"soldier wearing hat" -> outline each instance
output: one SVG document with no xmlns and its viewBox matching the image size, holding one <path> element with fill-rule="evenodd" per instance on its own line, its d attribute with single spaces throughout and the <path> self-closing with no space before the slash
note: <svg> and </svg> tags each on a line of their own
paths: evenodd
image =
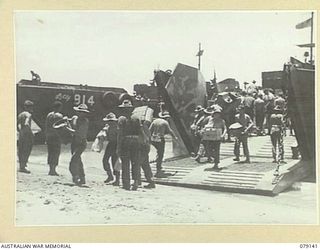
<svg viewBox="0 0 320 250">
<path fill-rule="evenodd" d="M 200 143 L 196 157 L 194 158 L 199 164 L 201 160 L 201 157 L 205 156 L 207 153 L 206 145 L 206 141 L 202 139 L 202 131 L 204 127 L 208 122 L 209 119 L 213 112 L 213 106 L 210 106 L 203 110 L 204 115 L 200 118 L 196 124 L 197 128 L 199 132 L 200 139 Z M 212 160 L 209 155 L 208 158 L 208 162 L 212 161 Z"/>
<path fill-rule="evenodd" d="M 32 150 L 34 140 L 34 136 L 32 131 L 31 128 L 31 124 L 33 109 L 33 102 L 27 99 L 24 103 L 24 111 L 19 114 L 17 120 L 17 126 L 19 134 L 18 141 L 18 148 L 19 168 L 19 172 L 25 173 L 29 174 L 30 172 L 27 168 L 27 162 Z"/>
<path fill-rule="evenodd" d="M 156 164 L 157 170 L 155 177 L 160 178 L 164 178 L 168 176 L 165 173 L 162 169 L 162 163 L 164 155 L 165 149 L 165 137 L 164 139 L 165 134 L 170 134 L 173 138 L 177 140 L 178 139 L 177 137 L 171 128 L 168 121 L 170 119 L 170 115 L 168 111 L 164 111 L 160 113 L 159 114 L 159 118 L 156 118 L 151 124 L 149 128 L 151 135 L 151 144 L 156 148 L 157 152 Z"/>
<path fill-rule="evenodd" d="M 142 143 L 141 141 L 142 127 L 143 126 L 139 120 L 131 117 L 134 108 L 130 100 L 123 100 L 122 104 L 118 106 L 121 110 L 122 115 L 118 119 L 118 127 L 117 150 L 117 154 L 120 158 L 120 161 L 122 165 L 122 184 L 124 189 L 130 191 L 130 164 L 131 166 L 132 178 L 134 182 L 131 190 L 137 190 L 139 185 L 140 175 L 140 155 Z"/>
<path fill-rule="evenodd" d="M 53 111 L 48 114 L 46 118 L 45 126 L 46 130 L 46 139 L 48 154 L 47 162 L 49 166 L 49 175 L 59 176 L 58 175 L 56 171 L 56 167 L 57 167 L 59 163 L 59 159 L 61 148 L 61 140 L 57 133 L 57 130 L 53 128 L 53 124 L 62 119 L 63 115 L 60 113 L 62 109 L 62 103 L 59 101 L 55 101 L 53 104 Z"/>
<path fill-rule="evenodd" d="M 248 84 L 246 88 L 246 92 L 250 95 L 255 96 L 255 95 L 258 91 L 257 84 L 256 86 L 256 81 L 254 80 L 253 79 L 252 83 Z"/>
<path fill-rule="evenodd" d="M 150 125 L 149 121 L 146 120 L 142 122 L 142 139 L 143 137 L 142 144 L 140 154 L 140 161 L 141 167 L 144 173 L 145 178 L 148 183 L 148 184 L 143 187 L 146 188 L 150 189 L 155 188 L 155 183 L 153 178 L 153 174 L 150 166 L 149 159 L 149 155 L 151 144 L 151 134 L 149 129 Z"/>
<path fill-rule="evenodd" d="M 265 103 L 265 114 L 266 126 L 268 130 L 268 135 L 270 135 L 271 128 L 270 123 L 270 119 L 272 112 L 273 114 L 274 104 L 274 100 L 275 98 L 273 94 L 270 90 L 271 89 L 265 89 L 263 90 L 264 94 L 263 99 Z"/>
<path fill-rule="evenodd" d="M 273 114 L 271 114 L 270 119 L 270 125 L 271 129 L 270 132 L 270 136 L 272 144 L 272 148 L 273 162 L 276 163 L 280 162 L 284 162 L 284 148 L 283 139 L 285 127 L 283 112 L 283 108 L 279 106 L 275 106 L 273 110 Z M 279 150 L 279 154 L 277 156 L 277 145 Z"/>
<path fill-rule="evenodd" d="M 264 135 L 264 130 L 263 126 L 265 117 L 265 103 L 263 99 L 263 95 L 262 94 L 258 94 L 257 97 L 254 102 L 254 113 L 256 124 L 256 126 L 258 130 L 258 135 Z"/>
<path fill-rule="evenodd" d="M 220 156 L 220 148 L 221 142 L 225 136 L 227 131 L 226 128 L 225 121 L 221 118 L 222 109 L 216 106 L 213 110 L 211 116 L 209 117 L 208 122 L 204 127 L 204 129 L 208 129 L 209 128 L 221 133 L 222 134 L 218 133 L 217 134 L 219 137 L 207 141 L 207 153 L 209 157 L 213 156 L 214 160 L 214 164 L 213 168 L 206 169 L 208 170 L 219 170 Z"/>
<path fill-rule="evenodd" d="M 195 116 L 193 121 L 190 127 L 193 141 L 196 146 L 196 151 L 197 153 L 201 142 L 200 129 L 198 125 L 199 120 L 204 118 L 203 117 L 205 116 L 204 109 L 201 105 L 198 105 L 194 111 L 195 112 Z"/>
<path fill-rule="evenodd" d="M 71 160 L 69 165 L 69 169 L 71 173 L 73 181 L 76 185 L 82 185 L 86 183 L 83 163 L 81 159 L 81 154 L 85 151 L 87 144 L 87 136 L 89 125 L 88 115 L 90 112 L 86 104 L 81 104 L 73 108 L 76 112 L 76 115 L 72 117 L 71 126 L 73 128 L 68 128 L 73 134 L 71 145 L 71 151 L 72 155 Z"/>
<path fill-rule="evenodd" d="M 235 141 L 234 149 L 234 153 L 236 157 L 235 156 L 234 161 L 240 161 L 240 145 L 242 142 L 244 154 L 246 157 L 245 163 L 250 163 L 250 156 L 248 146 L 248 133 L 251 128 L 253 125 L 253 123 L 250 117 L 250 116 L 245 113 L 245 107 L 241 104 L 238 108 L 239 114 L 235 115 L 235 120 L 236 124 L 237 122 L 241 124 L 243 128 L 243 130 L 240 135 L 238 135 Z"/>
<path fill-rule="evenodd" d="M 105 183 L 113 182 L 114 178 L 113 174 L 115 175 L 116 179 L 114 183 L 112 183 L 116 186 L 119 186 L 120 182 L 120 171 L 116 170 L 115 167 L 116 162 L 118 158 L 116 151 L 117 149 L 118 123 L 118 119 L 117 119 L 115 114 L 113 113 L 108 113 L 104 119 L 102 120 L 106 122 L 105 128 L 104 126 L 103 131 L 105 131 L 106 137 L 105 139 L 109 142 L 108 143 L 105 149 L 105 151 L 103 159 L 103 167 L 106 172 L 108 176 L 108 177 L 105 181 Z M 112 169 L 111 168 L 109 161 L 111 157 Z M 113 168 L 113 173 L 112 175 L 112 170 Z"/>
</svg>

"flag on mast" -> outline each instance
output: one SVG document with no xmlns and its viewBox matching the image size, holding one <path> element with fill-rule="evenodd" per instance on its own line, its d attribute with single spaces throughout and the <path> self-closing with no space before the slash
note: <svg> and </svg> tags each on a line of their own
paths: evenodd
<svg viewBox="0 0 320 250">
<path fill-rule="evenodd" d="M 311 43 L 307 44 L 303 44 L 297 45 L 298 47 L 305 48 L 311 48 L 315 47 L 315 43 Z"/>
<path fill-rule="evenodd" d="M 204 51 L 205 50 L 199 50 L 196 56 L 202 56 Z"/>
<path fill-rule="evenodd" d="M 311 27 L 312 19 L 313 18 L 310 18 L 300 23 L 295 26 L 297 30 L 298 29 L 301 29 L 309 27 Z"/>
</svg>

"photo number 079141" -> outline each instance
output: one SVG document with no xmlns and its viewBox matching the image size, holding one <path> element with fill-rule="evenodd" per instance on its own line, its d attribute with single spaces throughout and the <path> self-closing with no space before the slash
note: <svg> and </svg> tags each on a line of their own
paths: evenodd
<svg viewBox="0 0 320 250">
<path fill-rule="evenodd" d="M 16 178 L 16 226 L 43 225 L 186 224 L 314 225 L 318 223 L 315 127 L 315 98 L 316 44 L 315 27 L 316 13 L 309 11 L 248 11 L 244 12 L 214 11 L 110 11 L 18 11 L 14 13 L 16 58 L 17 141 Z M 317 244 L 300 244 L 300 248 L 317 248 Z"/>
</svg>

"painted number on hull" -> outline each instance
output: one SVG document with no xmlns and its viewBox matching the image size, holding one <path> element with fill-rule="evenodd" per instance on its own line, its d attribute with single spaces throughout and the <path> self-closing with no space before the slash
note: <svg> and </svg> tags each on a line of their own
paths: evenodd
<svg viewBox="0 0 320 250">
<path fill-rule="evenodd" d="M 67 94 L 64 94 L 60 93 L 55 96 L 55 100 L 63 101 L 68 102 L 70 100 L 71 96 Z"/>
<path fill-rule="evenodd" d="M 75 94 L 74 97 L 74 103 L 75 105 L 79 105 L 80 103 L 85 104 L 90 104 L 88 105 L 93 106 L 95 102 L 94 101 L 94 96 L 89 96 L 91 97 L 87 98 L 86 95 Z"/>
</svg>

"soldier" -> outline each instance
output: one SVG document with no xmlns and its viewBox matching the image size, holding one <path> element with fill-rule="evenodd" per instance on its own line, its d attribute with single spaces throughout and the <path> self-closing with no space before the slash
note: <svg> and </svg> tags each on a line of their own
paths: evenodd
<svg viewBox="0 0 320 250">
<path fill-rule="evenodd" d="M 258 130 L 258 135 L 264 135 L 264 131 L 263 127 L 265 116 L 265 103 L 262 98 L 263 98 L 263 96 L 262 94 L 258 94 L 257 98 L 254 102 L 254 114 L 256 122 L 256 126 Z"/>
<path fill-rule="evenodd" d="M 213 168 L 205 169 L 208 170 L 220 170 L 219 166 L 220 160 L 220 147 L 222 139 L 225 137 L 227 131 L 226 128 L 225 121 L 222 119 L 221 114 L 222 110 L 219 108 L 215 108 L 217 109 L 214 109 L 211 116 L 208 120 L 208 122 L 205 126 L 205 128 L 212 128 L 222 132 L 219 134 L 219 138 L 214 138 L 216 139 L 207 142 L 207 145 L 208 155 L 212 155 L 214 158 L 214 164 Z"/>
<path fill-rule="evenodd" d="M 34 71 L 30 71 L 30 72 L 32 76 L 32 81 L 35 81 L 39 84 L 41 80 L 40 76 L 36 73 Z"/>
<path fill-rule="evenodd" d="M 46 132 L 46 139 L 48 154 L 47 162 L 49 166 L 49 173 L 47 174 L 54 176 L 58 176 L 58 173 L 56 171 L 56 167 L 57 167 L 59 163 L 59 159 L 61 148 L 61 140 L 57 133 L 56 129 L 53 128 L 53 124 L 63 118 L 63 115 L 60 113 L 62 109 L 62 103 L 56 100 L 53 104 L 53 111 L 48 114 L 46 120 L 45 124 Z"/>
<path fill-rule="evenodd" d="M 120 161 L 122 165 L 122 184 L 124 189 L 130 191 L 130 164 L 131 162 L 132 178 L 134 181 L 132 188 L 133 191 L 137 190 L 139 185 L 140 175 L 140 155 L 142 143 L 141 139 L 142 133 L 142 125 L 138 119 L 132 119 L 131 116 L 134 108 L 130 100 L 123 100 L 122 104 L 118 106 L 122 111 L 123 115 L 119 117 L 118 122 L 118 127 L 117 150 L 117 154 L 120 158 Z"/>
<path fill-rule="evenodd" d="M 270 135 L 271 126 L 270 125 L 270 117 L 273 111 L 274 105 L 274 96 L 270 91 L 269 89 L 265 89 L 264 91 L 264 95 L 263 99 L 265 103 L 265 107 L 266 113 L 265 111 L 266 124 L 268 131 L 268 135 Z"/>
<path fill-rule="evenodd" d="M 199 132 L 199 128 L 197 124 L 200 119 L 205 115 L 204 110 L 204 108 L 200 105 L 198 105 L 195 110 L 194 110 L 196 114 L 195 115 L 193 122 L 190 127 L 193 140 L 194 140 L 194 144 L 196 145 L 196 152 L 198 151 L 201 140 L 201 137 Z"/>
<path fill-rule="evenodd" d="M 24 103 L 24 111 L 19 114 L 17 120 L 17 126 L 19 134 L 18 143 L 18 148 L 19 168 L 19 172 L 30 174 L 31 172 L 27 169 L 27 165 L 28 159 L 31 153 L 33 145 L 34 137 L 33 133 L 31 129 L 31 124 L 33 109 L 33 104 L 30 100 L 26 100 Z"/>
<path fill-rule="evenodd" d="M 256 83 L 256 82 L 254 79 L 251 84 L 248 84 L 246 88 L 246 92 L 250 95 L 255 96 L 257 94 L 258 90 Z"/>
<path fill-rule="evenodd" d="M 72 119 L 72 125 L 71 123 L 72 128 L 68 128 L 73 134 L 71 145 L 71 151 L 72 155 L 71 160 L 69 165 L 69 169 L 72 175 L 73 182 L 77 185 L 82 185 L 86 183 L 83 163 L 81 159 L 81 155 L 86 148 L 87 144 L 87 136 L 89 125 L 88 114 L 90 113 L 86 104 L 81 104 L 74 108 L 76 115 Z"/>
<path fill-rule="evenodd" d="M 212 156 L 212 150 L 210 141 L 207 140 L 203 138 L 203 131 L 208 123 L 213 113 L 216 108 L 220 109 L 222 108 L 218 105 L 216 103 L 205 109 L 204 112 L 206 115 L 207 116 L 203 119 L 199 121 L 199 126 L 201 129 L 201 144 L 199 148 L 198 154 L 198 158 L 196 158 L 196 160 L 199 164 L 200 162 L 201 156 L 207 156 L 207 162 L 213 162 Z"/>
<path fill-rule="evenodd" d="M 245 107 L 241 104 L 238 108 L 239 113 L 235 117 L 235 122 L 237 122 L 241 124 L 243 128 L 243 132 L 236 138 L 234 148 L 234 152 L 235 156 L 234 161 L 240 161 L 240 145 L 242 142 L 244 154 L 246 156 L 246 160 L 243 162 L 250 163 L 250 158 L 248 146 L 248 132 L 253 125 L 253 123 L 250 117 L 250 116 L 245 113 Z"/>
<path fill-rule="evenodd" d="M 255 99 L 254 98 L 251 94 L 247 94 L 246 92 L 243 92 L 243 104 L 245 108 L 245 113 L 249 115 L 252 120 L 253 120 L 254 116 L 254 103 Z"/>
<path fill-rule="evenodd" d="M 280 109 L 284 111 L 286 104 L 286 102 L 284 98 L 283 94 L 278 94 L 274 100 L 274 107 L 278 106 Z"/>
<path fill-rule="evenodd" d="M 165 149 L 165 137 L 164 139 L 165 134 L 169 134 L 176 140 L 178 139 L 168 123 L 170 116 L 169 112 L 165 111 L 163 113 L 159 113 L 159 118 L 155 119 L 151 124 L 149 130 L 150 128 L 151 138 L 151 144 L 156 148 L 157 152 L 156 164 L 157 170 L 155 177 L 159 178 L 163 178 L 167 177 L 167 176 L 162 169 L 162 163 L 164 155 Z"/>
<path fill-rule="evenodd" d="M 117 141 L 118 119 L 117 119 L 115 114 L 113 113 L 108 113 L 104 119 L 102 120 L 106 122 L 106 126 L 102 129 L 106 132 L 106 139 L 108 142 L 107 146 L 106 146 L 104 155 L 103 160 L 103 167 L 106 172 L 108 176 L 108 178 L 103 182 L 108 183 L 113 182 L 114 178 L 110 165 L 109 161 L 111 157 L 111 160 L 112 165 L 114 176 L 115 174 L 116 179 L 114 183 L 115 186 L 119 186 L 120 180 L 120 173 L 119 171 L 115 169 L 115 165 L 118 158 L 116 151 L 117 149 Z"/>
<path fill-rule="evenodd" d="M 148 184 L 143 187 L 146 188 L 150 189 L 155 188 L 155 183 L 153 179 L 153 176 L 149 161 L 149 155 L 151 143 L 151 134 L 149 129 L 150 125 L 150 122 L 146 121 L 145 121 L 141 124 L 143 125 L 142 129 L 143 134 L 142 134 L 144 139 L 142 145 L 140 155 L 140 161 L 141 167 L 144 172 L 145 178 L 148 183 Z"/>
<path fill-rule="evenodd" d="M 277 105 L 274 109 L 273 113 L 270 117 L 270 123 L 271 129 L 270 136 L 272 144 L 273 163 L 278 163 L 279 161 L 283 163 L 284 163 L 284 151 L 283 138 L 285 125 L 284 121 L 284 117 L 282 113 L 283 111 L 281 107 Z M 279 153 L 277 158 L 277 156 L 277 146 L 278 144 Z"/>
<path fill-rule="evenodd" d="M 206 143 L 202 138 L 202 131 L 205 125 L 206 124 L 207 124 L 211 114 L 212 114 L 210 107 L 207 108 L 203 110 L 203 114 L 197 122 L 196 124 L 197 128 L 198 132 L 199 130 L 200 143 L 197 154 L 194 159 L 199 163 L 200 163 L 201 159 L 201 157 L 205 156 L 207 152 L 206 151 Z M 208 161 L 211 161 L 210 156 L 208 156 Z"/>
</svg>

